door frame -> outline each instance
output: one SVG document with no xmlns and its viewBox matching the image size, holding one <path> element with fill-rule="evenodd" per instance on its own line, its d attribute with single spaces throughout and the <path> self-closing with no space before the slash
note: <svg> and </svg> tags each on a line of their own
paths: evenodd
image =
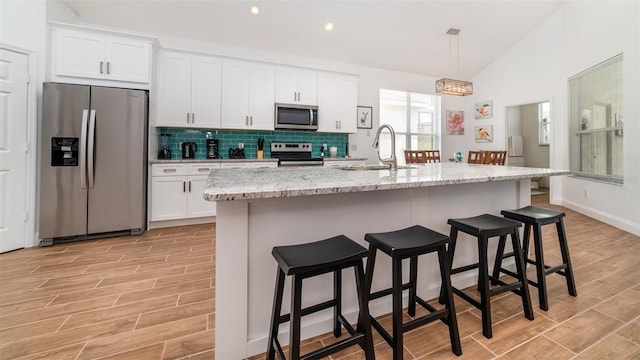
<svg viewBox="0 0 640 360">
<path fill-rule="evenodd" d="M 38 96 L 37 55 L 34 51 L 10 45 L 0 42 L 0 49 L 19 53 L 27 56 L 28 66 L 27 103 L 27 138 L 26 140 L 28 148 L 26 170 L 26 200 L 27 220 L 24 225 L 25 229 L 24 248 L 36 246 L 39 242 L 35 226 L 38 214 L 36 210 L 36 204 L 39 196 L 37 180 L 37 169 L 39 149 L 38 134 L 39 130 L 38 125 Z"/>
<path fill-rule="evenodd" d="M 518 107 L 548 102 L 550 107 L 550 112 L 552 120 L 550 130 L 549 153 L 549 168 L 554 168 L 554 152 L 555 141 L 554 136 L 556 132 L 554 128 L 557 124 L 557 120 L 553 120 L 559 117 L 556 113 L 556 103 L 554 97 L 545 97 L 527 101 L 522 101 L 505 105 L 504 111 L 505 137 L 505 148 L 508 143 L 509 115 L 508 109 L 514 107 Z M 551 201 L 557 194 L 555 194 L 555 188 L 561 188 L 558 186 L 552 186 L 555 181 L 554 177 L 549 177 L 549 197 Z"/>
</svg>

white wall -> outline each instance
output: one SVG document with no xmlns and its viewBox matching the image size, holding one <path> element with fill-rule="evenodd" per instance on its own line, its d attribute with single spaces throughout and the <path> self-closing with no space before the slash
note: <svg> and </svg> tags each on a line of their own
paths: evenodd
<svg viewBox="0 0 640 360">
<path fill-rule="evenodd" d="M 467 110 L 473 110 L 473 101 L 493 100 L 494 116 L 491 122 L 494 126 L 495 144 L 504 149 L 505 106 L 538 102 L 547 99 L 551 102 L 552 120 L 550 155 L 550 168 L 569 168 L 568 119 L 567 79 L 572 76 L 619 53 L 624 53 L 624 110 L 625 126 L 624 149 L 624 185 L 615 185 L 572 177 L 552 178 L 552 201 L 566 206 L 636 234 L 640 234 L 640 125 L 639 92 L 640 76 L 640 31 L 639 27 L 640 11 L 638 2 L 621 1 L 575 2 L 567 3 L 543 24 L 486 68 L 474 78 L 475 96 L 464 105 Z M 470 134 L 467 138 L 469 144 L 474 142 Z"/>
</svg>

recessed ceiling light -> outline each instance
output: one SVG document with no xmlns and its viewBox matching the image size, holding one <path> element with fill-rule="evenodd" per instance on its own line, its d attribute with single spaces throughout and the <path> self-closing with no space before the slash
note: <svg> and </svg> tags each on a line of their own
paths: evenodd
<svg viewBox="0 0 640 360">
<path fill-rule="evenodd" d="M 249 9 L 250 13 L 251 14 L 255 16 L 259 15 L 260 13 L 260 8 L 256 5 L 251 5 Z"/>
<path fill-rule="evenodd" d="M 324 31 L 330 32 L 331 31 L 334 29 L 334 23 L 330 22 L 325 22 L 323 27 Z"/>
</svg>

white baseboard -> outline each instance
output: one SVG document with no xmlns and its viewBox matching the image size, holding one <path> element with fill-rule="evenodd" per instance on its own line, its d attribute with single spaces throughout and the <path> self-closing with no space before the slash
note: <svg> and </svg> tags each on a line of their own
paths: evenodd
<svg viewBox="0 0 640 360">
<path fill-rule="evenodd" d="M 211 217 L 204 217 L 185 219 L 172 220 L 160 221 L 149 222 L 148 229 L 153 229 L 170 227 L 183 226 L 203 224 L 210 223 L 216 223 L 216 216 Z"/>
<path fill-rule="evenodd" d="M 587 207 L 581 204 L 566 200 L 562 200 L 559 205 L 561 205 L 595 219 L 635 235 L 640 236 L 640 224 L 632 222 L 632 221 L 615 216 L 590 207 Z"/>
</svg>

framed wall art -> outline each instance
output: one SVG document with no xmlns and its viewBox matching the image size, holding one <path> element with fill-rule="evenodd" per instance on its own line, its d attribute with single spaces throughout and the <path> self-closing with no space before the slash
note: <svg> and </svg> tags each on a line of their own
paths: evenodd
<svg viewBox="0 0 640 360">
<path fill-rule="evenodd" d="M 357 109 L 357 128 L 366 129 L 372 129 L 372 107 L 366 106 L 358 106 Z"/>
<path fill-rule="evenodd" d="M 458 110 L 446 110 L 446 131 L 448 135 L 464 135 L 464 111 Z"/>
<path fill-rule="evenodd" d="M 485 102 L 481 102 L 475 103 L 475 119 L 478 119 L 491 118 L 493 114 L 493 110 L 492 101 L 483 101 Z"/>
<path fill-rule="evenodd" d="M 493 142 L 493 126 L 491 125 L 484 125 L 482 126 L 475 126 L 475 143 Z"/>
</svg>

